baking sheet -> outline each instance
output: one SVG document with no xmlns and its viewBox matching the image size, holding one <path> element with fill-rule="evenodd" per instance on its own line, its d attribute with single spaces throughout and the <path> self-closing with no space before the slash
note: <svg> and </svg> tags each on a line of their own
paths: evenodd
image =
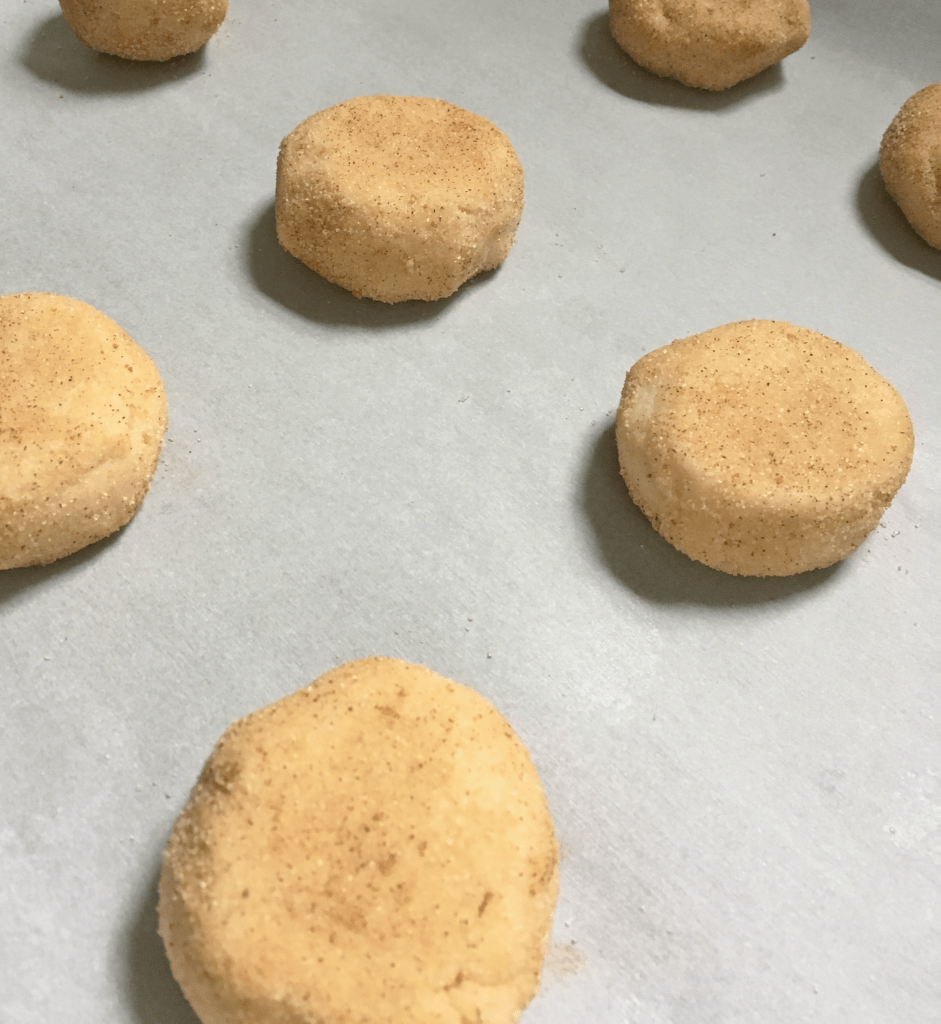
<svg viewBox="0 0 941 1024">
<path fill-rule="evenodd" d="M 646 74 L 616 48 L 597 3 L 416 0 L 412 4 L 233 1 L 227 21 L 202 52 L 161 65 L 124 62 L 82 48 L 52 3 L 0 1 L 2 291 L 52 290 L 88 301 L 120 323 L 155 359 L 169 392 L 170 428 L 157 474 L 138 516 L 117 536 L 51 566 L 0 574 L 0 1020 L 194 1024 L 154 933 L 159 852 L 208 751 L 228 722 L 307 683 L 336 663 L 379 652 L 423 663 L 492 699 L 527 743 L 546 787 L 563 852 L 561 893 L 541 991 L 522 1017 L 525 1024 L 941 1020 L 941 527 L 940 496 L 941 254 L 918 240 L 883 190 L 876 165 L 880 137 L 907 96 L 940 77 L 941 7 L 933 0 L 817 0 L 811 39 L 797 55 L 726 93 L 709 95 Z M 877 530 L 854 556 L 832 569 L 776 581 L 727 578 L 674 552 L 635 510 L 618 475 L 612 420 L 626 369 L 643 353 L 679 337 L 750 316 L 790 320 L 856 347 L 906 398 L 916 430 L 912 474 Z M 308 114 L 352 96 L 378 92 L 439 96 L 488 117 L 510 136 L 526 172 L 526 210 L 510 258 L 445 301 L 387 306 L 355 298 L 318 278 L 277 247 L 272 218 L 277 143 Z"/>
</svg>

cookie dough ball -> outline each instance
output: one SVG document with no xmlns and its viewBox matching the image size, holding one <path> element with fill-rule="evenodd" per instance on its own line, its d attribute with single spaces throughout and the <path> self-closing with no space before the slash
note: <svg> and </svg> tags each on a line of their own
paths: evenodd
<svg viewBox="0 0 941 1024">
<path fill-rule="evenodd" d="M 658 75 L 674 78 L 686 85 L 711 90 L 723 90 L 755 75 L 802 47 L 811 32 L 808 0 L 635 0 L 609 0 L 610 26 L 615 40 L 637 63 Z"/>
<path fill-rule="evenodd" d="M 529 755 L 504 718 L 481 696 L 420 666 L 378 656 L 342 665 L 309 686 L 232 724 L 215 746 L 173 830 L 164 854 L 159 900 L 159 928 L 175 976 L 203 1024 L 512 1024 L 537 988 L 557 891 L 557 847 L 546 801 Z"/>
<path fill-rule="evenodd" d="M 227 13 L 228 0 L 59 0 L 66 21 L 81 42 L 97 51 L 137 60 L 163 61 L 195 51 L 204 45 L 220 26 Z"/>
<path fill-rule="evenodd" d="M 941 82 L 922 89 L 907 100 L 884 134 L 880 149 L 880 169 L 888 191 L 899 206 L 916 232 L 931 246 L 941 249 Z"/>
<path fill-rule="evenodd" d="M 813 331 L 781 322 L 754 320 L 729 324 L 676 341 L 641 358 L 628 372 L 615 425 L 622 474 L 636 503 L 666 540 L 693 559 L 736 575 L 785 576 L 832 564 L 850 554 L 873 529 L 905 479 L 912 460 L 914 440 L 911 422 L 903 399 L 855 351 Z"/>
<path fill-rule="evenodd" d="M 166 398 L 159 373 L 150 358 L 115 322 L 82 301 L 46 293 L 23 293 L 0 298 L 0 569 L 46 564 L 110 535 L 130 520 L 143 499 L 157 465 L 167 421 Z"/>
<path fill-rule="evenodd" d="M 498 267 L 511 249 L 523 207 L 523 170 L 507 137 L 485 118 L 438 99 L 381 95 L 355 98 L 312 115 L 282 141 L 278 161 L 276 195 L 277 236 L 282 246 L 322 276 L 360 296 L 387 302 L 444 298 L 477 273 Z"/>
</svg>

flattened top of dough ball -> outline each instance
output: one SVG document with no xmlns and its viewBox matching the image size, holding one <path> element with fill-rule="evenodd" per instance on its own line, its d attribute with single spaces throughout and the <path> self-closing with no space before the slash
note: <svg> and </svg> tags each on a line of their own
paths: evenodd
<svg viewBox="0 0 941 1024">
<path fill-rule="evenodd" d="M 899 394 L 854 350 L 809 329 L 781 322 L 749 321 L 727 325 L 673 343 L 644 356 L 631 371 L 637 388 L 653 387 L 661 429 L 684 439 L 686 452 L 704 471 L 753 501 L 775 501 L 781 487 L 817 504 L 824 495 L 839 503 L 845 489 L 880 476 L 887 468 L 894 477 L 900 446 L 906 454 L 910 448 L 910 420 Z"/>
<path fill-rule="evenodd" d="M 880 169 L 888 191 L 898 204 L 916 232 L 931 246 L 941 249 L 941 82 L 925 87 L 907 100 L 884 134 L 880 149 Z"/>
<path fill-rule="evenodd" d="M 24 293 L 0 297 L 0 496 L 0 569 L 48 563 L 109 535 L 130 520 L 146 492 L 157 463 L 167 422 L 166 399 L 159 373 L 150 358 L 116 323 L 84 302 L 48 293 Z"/>
<path fill-rule="evenodd" d="M 611 30 L 617 42 L 637 63 L 658 75 L 674 78 L 686 85 L 711 90 L 723 90 L 759 73 L 803 46 L 810 34 L 810 12 L 807 0 L 609 0 Z"/>
<path fill-rule="evenodd" d="M 167 844 L 160 886 L 160 928 L 174 974 L 204 1024 L 315 1024 L 402 1024 L 510 1024 L 536 991 L 557 889 L 557 849 L 545 797 L 527 752 L 504 718 L 478 694 L 417 665 L 386 658 L 369 658 L 330 670 L 315 683 L 231 725 L 213 750 Z"/>
<path fill-rule="evenodd" d="M 195 51 L 204 45 L 221 25 L 227 13 L 228 0 L 59 0 L 66 21 L 81 42 L 98 51 L 134 60 L 163 61 Z"/>
<path fill-rule="evenodd" d="M 380 95 L 354 98 L 313 114 L 283 140 L 279 154 L 276 199 L 277 232 L 281 245 L 320 274 L 358 295 L 389 302 L 447 297 L 472 276 L 499 265 L 512 247 L 523 206 L 523 171 L 508 137 L 487 119 L 439 99 Z"/>
<path fill-rule="evenodd" d="M 787 575 L 827 565 L 847 556 L 875 526 L 907 475 L 914 448 L 911 420 L 902 398 L 857 352 L 814 331 L 782 322 L 754 320 L 729 324 L 672 343 L 643 356 L 627 374 L 618 415 L 617 432 L 622 471 L 633 498 L 667 540 L 692 557 L 723 571 L 746 575 Z"/>
</svg>

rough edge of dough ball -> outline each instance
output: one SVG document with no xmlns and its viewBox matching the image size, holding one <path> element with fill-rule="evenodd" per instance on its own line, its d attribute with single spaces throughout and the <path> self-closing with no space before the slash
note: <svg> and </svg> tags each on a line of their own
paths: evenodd
<svg viewBox="0 0 941 1024">
<path fill-rule="evenodd" d="M 0 569 L 51 563 L 110 535 L 128 523 L 142 502 L 157 466 L 167 422 L 166 398 L 159 372 L 151 359 L 116 322 L 82 301 L 48 293 L 23 293 L 0 297 L 0 463 L 17 466 L 0 480 Z M 82 378 L 74 383 L 64 375 L 77 366 Z M 41 321 L 37 332 L 25 326 L 30 319 Z M 35 345 L 43 356 L 41 362 L 31 361 Z M 63 340 L 55 334 L 67 328 L 72 332 Z"/>
<path fill-rule="evenodd" d="M 388 303 L 417 299 L 429 301 L 448 297 L 473 276 L 501 265 L 513 244 L 524 205 L 523 170 L 508 137 L 487 119 L 438 98 L 376 95 L 352 98 L 312 115 L 285 137 L 279 149 L 275 202 L 277 235 L 281 246 L 323 277 L 358 296 Z"/>
<path fill-rule="evenodd" d="M 85 45 L 100 52 L 138 61 L 164 61 L 193 52 L 201 48 L 219 28 L 227 14 L 228 0 L 58 0 L 66 21 L 78 39 Z"/>
<path fill-rule="evenodd" d="M 941 249 L 941 82 L 924 87 L 906 101 L 884 134 L 880 146 L 879 166 L 888 192 L 919 236 L 932 247 Z"/>
<path fill-rule="evenodd" d="M 502 715 L 480 695 L 419 665 L 376 656 L 338 666 L 310 685 L 230 725 L 212 751 L 166 845 L 159 888 L 159 929 L 175 977 L 204 1024 L 401 1024 L 512 1024 L 537 990 L 558 888 L 558 850 L 545 795 L 526 749 Z"/>
<path fill-rule="evenodd" d="M 695 560 L 733 575 L 783 576 L 829 566 L 853 552 L 876 525 L 907 476 L 915 446 L 911 421 L 903 399 L 857 352 L 814 331 L 782 322 L 753 320 L 733 323 L 675 341 L 640 358 L 627 374 L 615 425 L 621 471 L 632 498 L 667 542 Z"/>
<path fill-rule="evenodd" d="M 609 0 L 609 17 L 612 34 L 620 47 L 640 65 L 656 75 L 673 78 L 688 86 L 714 91 L 724 90 L 756 75 L 801 48 L 809 37 L 811 26 L 808 0 L 755 0 L 733 12 L 719 3 L 706 3 L 702 0 Z"/>
</svg>

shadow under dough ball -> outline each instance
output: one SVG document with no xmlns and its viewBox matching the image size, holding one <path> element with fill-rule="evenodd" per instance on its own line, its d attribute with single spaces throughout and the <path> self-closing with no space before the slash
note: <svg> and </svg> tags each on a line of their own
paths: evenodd
<svg viewBox="0 0 941 1024">
<path fill-rule="evenodd" d="M 642 357 L 627 374 L 617 415 L 616 434 L 622 474 L 634 500 L 662 536 L 684 554 L 711 567 L 736 575 L 784 576 L 830 565 L 849 555 L 875 527 L 905 479 L 912 461 L 914 442 L 911 420 L 902 398 L 857 352 L 816 332 L 783 322 L 752 320 L 727 325 L 671 343 Z"/>
<path fill-rule="evenodd" d="M 810 34 L 810 12 L 807 0 L 609 0 L 610 27 L 615 40 L 638 64 L 658 75 L 675 79 L 686 85 L 709 90 L 723 90 L 755 75 L 802 47 Z"/>
<path fill-rule="evenodd" d="M 81 42 L 98 51 L 134 60 L 163 61 L 195 51 L 204 45 L 221 25 L 227 13 L 228 0 L 59 0 L 65 20 Z"/>
<path fill-rule="evenodd" d="M 0 569 L 50 563 L 114 533 L 132 518 L 146 494 L 157 464 L 167 423 L 166 398 L 159 373 L 147 354 L 113 321 L 84 302 L 48 293 L 24 293 L 0 297 Z"/>
<path fill-rule="evenodd" d="M 418 665 L 376 656 L 339 666 L 308 686 L 232 724 L 215 746 L 167 842 L 159 888 L 159 927 L 174 976 L 204 1024 L 512 1024 L 537 990 L 558 887 L 557 847 L 548 807 L 536 771 L 522 743 L 499 712 L 477 693 Z"/>
<path fill-rule="evenodd" d="M 888 191 L 916 232 L 931 246 L 941 249 L 941 82 L 925 87 L 907 100 L 884 134 L 880 148 L 880 170 Z"/>
<path fill-rule="evenodd" d="M 513 244 L 523 208 L 523 170 L 508 138 L 487 119 L 439 99 L 379 95 L 354 98 L 310 116 L 282 141 L 277 166 L 276 221 L 279 244 L 319 274 L 356 295 L 390 303 L 413 299 L 434 300 L 449 296 L 468 279 L 503 262 Z"/>
</svg>

